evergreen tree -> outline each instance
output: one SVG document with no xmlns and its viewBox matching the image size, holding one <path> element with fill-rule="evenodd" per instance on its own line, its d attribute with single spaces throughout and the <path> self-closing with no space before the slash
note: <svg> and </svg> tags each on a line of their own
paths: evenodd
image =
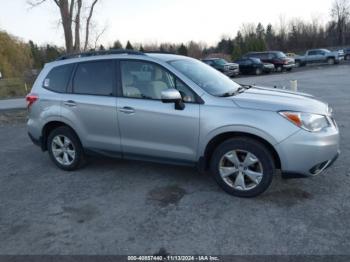
<svg viewBox="0 0 350 262">
<path fill-rule="evenodd" d="M 116 40 L 113 44 L 112 48 L 110 49 L 122 49 L 123 47 L 120 41 L 118 40 Z"/>
<path fill-rule="evenodd" d="M 133 50 L 134 49 L 130 42 L 131 41 L 127 41 L 126 49 Z"/>
<path fill-rule="evenodd" d="M 182 43 L 178 49 L 177 48 L 177 52 L 179 55 L 183 55 L 187 56 L 188 52 L 187 47 Z"/>
<path fill-rule="evenodd" d="M 268 24 L 266 30 L 265 38 L 266 42 L 267 48 L 271 50 L 272 49 L 274 49 L 275 43 L 275 34 L 271 24 Z"/>
<path fill-rule="evenodd" d="M 265 37 L 265 30 L 263 25 L 259 22 L 256 28 L 256 34 L 258 39 L 264 39 Z"/>
</svg>

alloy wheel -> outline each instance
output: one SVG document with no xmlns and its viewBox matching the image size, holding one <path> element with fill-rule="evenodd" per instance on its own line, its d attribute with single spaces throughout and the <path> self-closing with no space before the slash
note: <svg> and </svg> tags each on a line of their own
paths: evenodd
<svg viewBox="0 0 350 262">
<path fill-rule="evenodd" d="M 53 138 L 51 145 L 52 153 L 57 162 L 61 164 L 61 165 L 68 166 L 72 164 L 74 162 L 76 154 L 76 151 L 74 146 L 70 139 L 63 135 L 58 135 Z"/>
<path fill-rule="evenodd" d="M 233 150 L 226 153 L 221 159 L 219 163 L 219 172 L 222 178 L 226 184 L 233 188 L 237 190 L 245 191 L 250 190 L 258 186 L 262 179 L 263 175 L 263 168 L 261 162 L 255 155 L 250 152 L 243 150 Z"/>
</svg>

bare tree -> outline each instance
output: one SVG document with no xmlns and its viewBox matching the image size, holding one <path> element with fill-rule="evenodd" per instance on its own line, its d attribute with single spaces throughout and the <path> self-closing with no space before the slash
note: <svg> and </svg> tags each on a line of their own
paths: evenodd
<svg viewBox="0 0 350 262">
<path fill-rule="evenodd" d="M 85 38 L 84 51 L 86 50 L 89 42 L 89 36 L 90 30 L 89 32 L 91 21 L 91 19 L 93 14 L 94 8 L 96 4 L 98 1 L 99 0 L 94 0 L 90 8 L 88 18 L 87 16 L 85 31 Z M 70 0 L 72 1 L 74 0 Z"/>
<path fill-rule="evenodd" d="M 338 44 L 343 45 L 345 44 L 345 37 L 346 25 L 348 21 L 350 18 L 350 1 L 348 0 L 334 0 L 331 11 L 331 15 L 334 20 L 335 20 L 337 27 L 338 40 Z"/>
<path fill-rule="evenodd" d="M 99 0 L 93 0 L 89 3 L 85 0 L 27 0 L 28 4 L 32 7 L 38 6 L 46 2 L 52 2 L 56 4 L 59 9 L 65 40 L 66 52 L 69 53 L 77 52 L 81 51 L 81 47 L 82 17 L 82 10 L 84 10 L 84 6 L 86 6 L 87 12 L 87 16 L 85 22 L 85 40 L 83 46 L 84 51 L 88 48 L 90 35 L 91 25 L 94 9 L 98 1 Z M 74 38 L 73 35 L 73 24 L 74 26 Z"/>
</svg>

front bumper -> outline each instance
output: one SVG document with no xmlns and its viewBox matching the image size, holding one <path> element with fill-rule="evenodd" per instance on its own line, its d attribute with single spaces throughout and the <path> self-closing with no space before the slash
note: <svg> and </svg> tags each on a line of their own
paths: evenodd
<svg viewBox="0 0 350 262">
<path fill-rule="evenodd" d="M 230 77 L 235 76 L 237 76 L 239 73 L 239 68 L 236 69 L 230 70 L 228 70 L 223 72 L 224 74 Z"/>
<path fill-rule="evenodd" d="M 295 66 L 295 64 L 293 63 L 291 64 L 284 64 L 283 67 L 284 69 L 288 69 L 296 67 Z"/>
<path fill-rule="evenodd" d="M 303 130 L 300 130 L 296 133 L 275 146 L 276 149 L 280 157 L 281 163 L 281 170 L 285 177 L 289 175 L 293 176 L 297 174 L 301 176 L 315 176 L 321 173 L 332 165 L 335 161 L 340 153 L 339 146 L 339 133 L 336 126 L 332 126 L 321 132 L 314 133 Z"/>
<path fill-rule="evenodd" d="M 272 64 L 272 66 L 264 66 L 263 69 L 264 72 L 271 72 L 275 70 L 275 68 Z"/>
</svg>

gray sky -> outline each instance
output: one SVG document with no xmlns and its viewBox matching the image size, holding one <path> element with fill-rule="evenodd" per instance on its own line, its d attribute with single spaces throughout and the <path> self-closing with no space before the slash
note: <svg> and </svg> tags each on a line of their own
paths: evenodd
<svg viewBox="0 0 350 262">
<path fill-rule="evenodd" d="M 255 23 L 262 22 L 265 26 L 269 21 L 274 25 L 278 24 L 281 18 L 285 20 L 292 18 L 301 18 L 309 21 L 317 17 L 322 22 L 328 22 L 332 0 L 243 0 L 238 1 L 230 0 L 100 0 L 95 12 L 94 19 L 100 31 L 105 25 L 107 29 L 100 41 L 104 45 L 112 44 L 114 40 L 118 39 L 125 44 L 127 40 L 134 42 L 150 43 L 171 42 L 179 43 L 191 40 L 207 42 L 209 44 L 213 44 L 220 40 L 220 36 L 234 36 L 242 23 Z M 63 33 L 59 24 L 59 14 L 56 5 L 50 0 L 39 7 L 30 9 L 25 0 L 0 0 L 0 28 L 27 41 L 31 39 L 40 44 L 50 43 L 64 46 Z"/>
</svg>

